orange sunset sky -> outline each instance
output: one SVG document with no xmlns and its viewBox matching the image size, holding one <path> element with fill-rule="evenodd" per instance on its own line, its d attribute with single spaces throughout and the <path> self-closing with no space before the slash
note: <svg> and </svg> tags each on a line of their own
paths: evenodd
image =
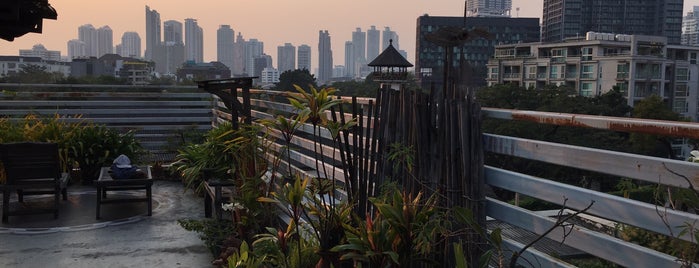
<svg viewBox="0 0 699 268">
<path fill-rule="evenodd" d="M 35 44 L 43 44 L 48 50 L 60 50 L 63 56 L 67 56 L 66 49 L 68 40 L 77 39 L 79 26 L 90 23 L 97 28 L 108 24 L 114 33 L 114 45 L 120 43 L 124 31 L 137 31 L 142 39 L 142 50 L 145 49 L 145 6 L 148 5 L 160 13 L 161 21 L 176 20 L 183 22 L 185 18 L 197 19 L 204 32 L 204 61 L 216 60 L 216 31 L 221 24 L 229 24 L 237 34 L 241 32 L 246 40 L 254 38 L 264 42 L 265 53 L 271 55 L 276 63 L 276 47 L 288 42 L 296 46 L 303 44 L 311 45 L 313 66 L 317 65 L 318 30 L 328 30 L 331 36 L 334 61 L 335 66 L 344 64 L 344 42 L 351 39 L 351 33 L 359 26 L 364 31 L 374 24 L 381 31 L 386 25 L 398 33 L 400 41 L 400 49 L 408 51 L 408 61 L 414 62 L 416 18 L 426 13 L 433 16 L 462 16 L 465 2 L 452 0 L 354 0 L 350 1 L 324 0 L 207 0 L 192 1 L 172 0 L 108 0 L 90 1 L 68 0 L 48 0 L 58 13 L 58 20 L 44 20 L 43 34 L 29 33 L 10 42 L 0 39 L 0 55 L 18 55 L 19 49 L 29 49 Z M 513 0 L 512 17 L 541 17 L 543 0 Z M 687 0 L 685 4 L 685 14 L 694 5 L 699 5 L 699 0 Z"/>
</svg>

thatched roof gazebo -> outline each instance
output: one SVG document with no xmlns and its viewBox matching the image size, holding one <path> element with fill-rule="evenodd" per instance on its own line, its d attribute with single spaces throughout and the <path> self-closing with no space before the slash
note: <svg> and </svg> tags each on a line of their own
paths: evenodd
<svg viewBox="0 0 699 268">
<path fill-rule="evenodd" d="M 383 52 L 367 65 L 373 67 L 372 75 L 375 81 L 385 83 L 390 83 L 403 82 L 407 81 L 407 68 L 414 66 L 404 58 L 392 45 L 392 40 L 390 40 L 389 45 Z"/>
</svg>

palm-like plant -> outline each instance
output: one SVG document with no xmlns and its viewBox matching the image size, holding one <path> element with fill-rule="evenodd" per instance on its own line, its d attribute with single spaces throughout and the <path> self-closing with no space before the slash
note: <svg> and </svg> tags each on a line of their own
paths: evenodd
<svg viewBox="0 0 699 268">
<path fill-rule="evenodd" d="M 436 194 L 424 200 L 421 192 L 414 197 L 408 192 L 391 191 L 386 197 L 372 198 L 371 202 L 377 209 L 373 218 L 368 215 L 366 220 L 358 222 L 359 227 L 354 232 L 351 228 L 347 228 L 347 244 L 336 246 L 333 250 L 341 253 L 343 259 L 350 259 L 358 263 L 368 264 L 372 267 L 401 266 L 409 267 L 418 263 L 431 263 L 430 258 L 437 243 L 444 230 L 441 221 L 444 217 L 436 205 L 437 203 Z"/>
<path fill-rule="evenodd" d="M 286 175 L 284 175 L 285 178 L 289 178 L 289 182 L 292 177 L 292 168 L 290 159 L 291 157 L 291 142 L 295 135 L 297 130 L 302 126 L 307 118 L 305 117 L 294 116 L 289 119 L 283 116 L 279 115 L 273 119 L 265 119 L 261 120 L 261 123 L 268 128 L 280 132 L 285 143 L 284 147 L 280 149 L 285 151 L 288 170 Z M 275 184 L 274 177 L 279 165 L 283 154 L 279 153 L 273 163 L 273 168 L 272 177 L 269 183 L 270 187 L 269 189 L 271 192 L 271 186 Z"/>
</svg>

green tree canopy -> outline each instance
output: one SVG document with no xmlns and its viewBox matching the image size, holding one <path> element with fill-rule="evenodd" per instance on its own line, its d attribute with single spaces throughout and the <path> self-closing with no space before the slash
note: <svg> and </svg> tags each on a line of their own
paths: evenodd
<svg viewBox="0 0 699 268">
<path fill-rule="evenodd" d="M 48 72 L 46 67 L 34 64 L 27 64 L 22 66 L 21 65 L 19 72 L 10 75 L 4 79 L 6 82 L 15 83 L 54 83 L 58 82 L 63 79 L 63 74 L 56 72 Z"/>
<path fill-rule="evenodd" d="M 630 139 L 634 152 L 642 154 L 660 157 L 670 158 L 674 158 L 671 145 L 673 138 L 639 133 L 632 133 Z M 634 118 L 655 119 L 660 120 L 681 121 L 685 121 L 679 114 L 671 110 L 668 104 L 664 102 L 662 98 L 656 95 L 652 95 L 636 103 L 631 114 Z"/>
<path fill-rule="evenodd" d="M 279 82 L 275 84 L 274 89 L 282 91 L 295 91 L 294 86 L 292 85 L 297 85 L 303 88 L 304 90 L 309 91 L 311 86 L 317 88 L 316 78 L 306 69 L 294 69 L 296 70 L 286 71 L 280 74 Z"/>
</svg>

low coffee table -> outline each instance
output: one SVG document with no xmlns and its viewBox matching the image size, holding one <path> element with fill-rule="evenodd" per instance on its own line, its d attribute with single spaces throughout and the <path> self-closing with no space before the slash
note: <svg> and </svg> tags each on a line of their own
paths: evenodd
<svg viewBox="0 0 699 268">
<path fill-rule="evenodd" d="M 116 180 L 111 177 L 110 167 L 101 167 L 99 179 L 94 182 L 97 189 L 96 198 L 96 219 L 100 219 L 101 204 L 114 203 L 147 202 L 148 216 L 152 216 L 152 187 L 153 181 L 151 173 L 151 167 L 148 166 L 142 170 L 146 173 L 146 179 L 120 179 Z M 107 191 L 131 191 L 133 190 L 145 190 L 145 197 L 123 197 L 107 198 Z"/>
</svg>

